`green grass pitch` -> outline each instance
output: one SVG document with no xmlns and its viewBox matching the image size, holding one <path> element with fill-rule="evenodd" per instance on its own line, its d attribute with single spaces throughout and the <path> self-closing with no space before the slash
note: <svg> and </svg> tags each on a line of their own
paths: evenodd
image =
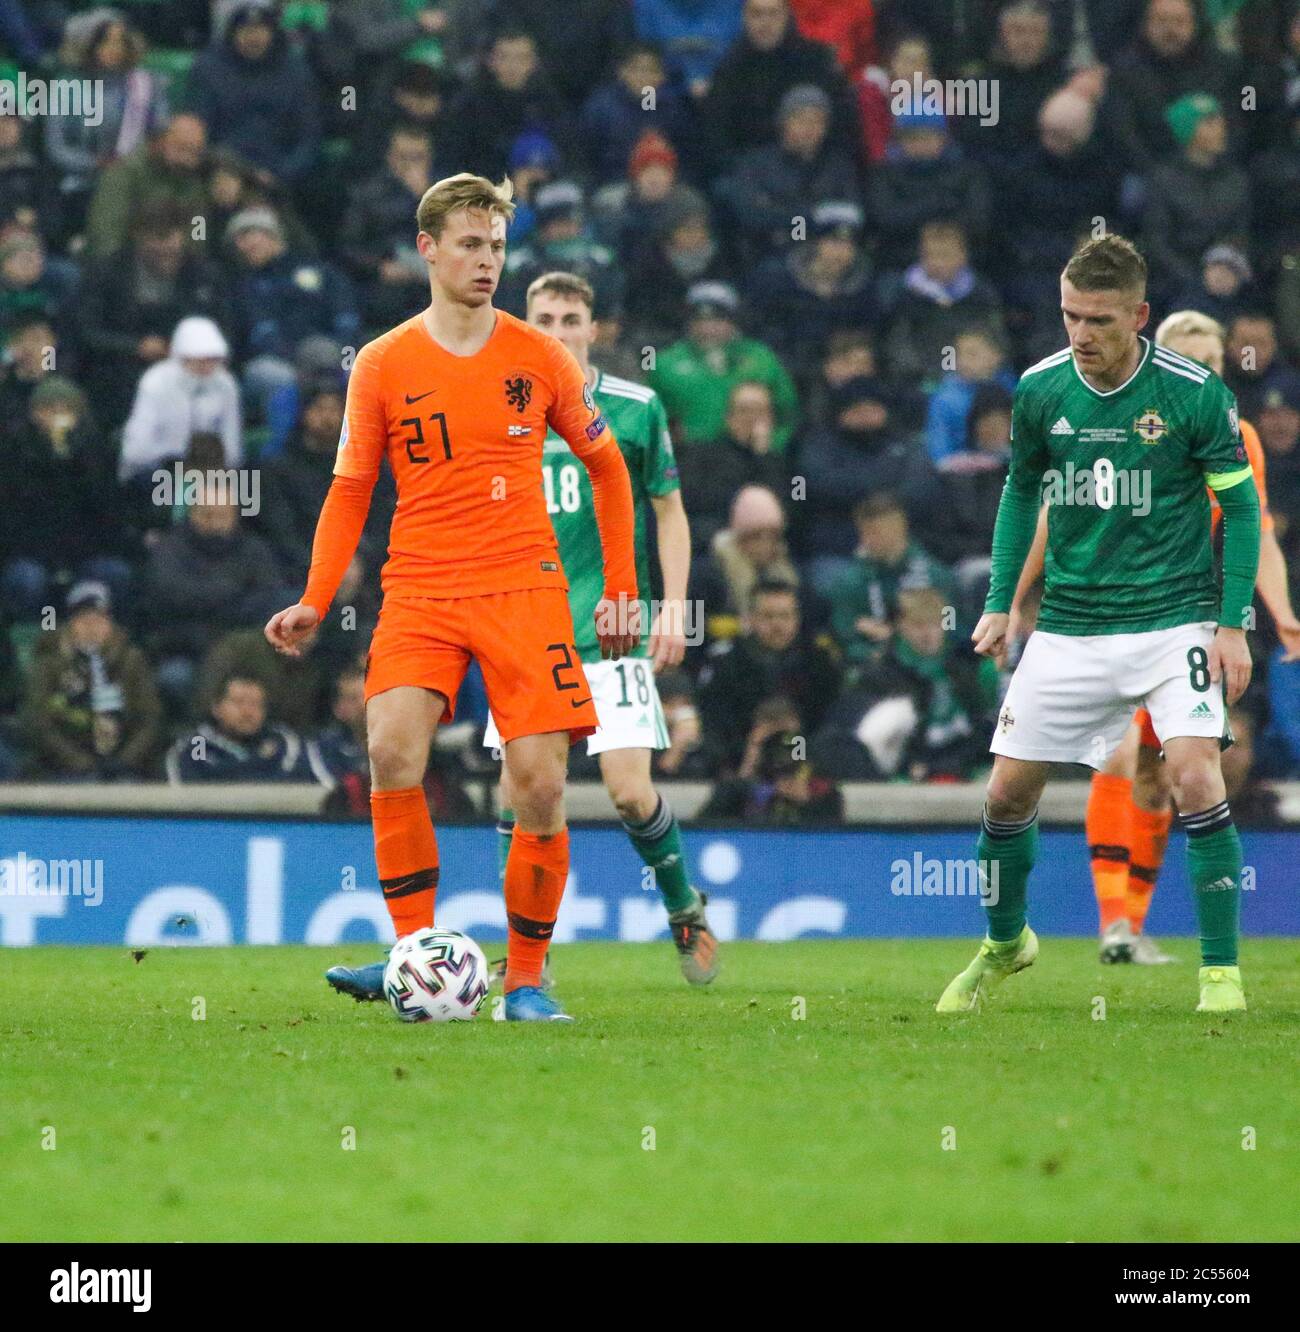
<svg viewBox="0 0 1300 1332">
<path fill-rule="evenodd" d="M 574 944 L 553 950 L 560 995 L 580 1021 L 570 1028 L 504 1025 L 402 1026 L 383 1005 L 356 1005 L 329 992 L 320 975 L 328 962 L 371 960 L 374 948 L 154 949 L 136 963 L 126 948 L 9 950 L 0 969 L 0 1169 L 11 1204 L 0 1211 L 0 1240 L 1112 1240 L 1295 1240 L 1294 1168 L 1300 1146 L 1300 1112 L 1293 1075 L 1300 1016 L 1300 940 L 1249 941 L 1243 958 L 1251 1012 L 1224 1020 L 1195 1015 L 1194 943 L 1174 941 L 1179 966 L 1101 968 L 1091 941 L 1045 939 L 1038 965 L 1007 983 L 986 1013 L 951 1020 L 932 1012 L 936 995 L 973 952 L 971 941 L 822 941 L 727 945 L 723 978 L 707 993 L 685 987 L 668 944 Z"/>
</svg>

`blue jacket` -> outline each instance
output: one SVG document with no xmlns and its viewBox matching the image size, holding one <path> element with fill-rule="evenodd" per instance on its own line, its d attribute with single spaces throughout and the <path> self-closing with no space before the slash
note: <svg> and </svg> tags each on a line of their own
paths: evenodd
<svg viewBox="0 0 1300 1332">
<path fill-rule="evenodd" d="M 653 111 L 643 110 L 641 97 L 631 95 L 618 79 L 610 79 L 596 88 L 584 103 L 580 121 L 584 143 L 598 183 L 618 182 L 626 178 L 629 159 L 641 135 L 648 130 L 656 131 L 670 143 L 680 157 L 691 148 L 691 113 L 685 97 L 676 89 L 667 84 L 655 90 L 655 107 Z"/>
<path fill-rule="evenodd" d="M 670 74 L 688 84 L 698 79 L 709 80 L 722 57 L 741 31 L 741 5 L 735 0 L 634 0 L 634 11 L 638 38 L 656 43 L 663 51 Z"/>
<path fill-rule="evenodd" d="M 931 460 L 936 463 L 951 454 L 963 451 L 966 447 L 968 418 L 979 384 L 952 374 L 945 377 L 930 399 L 926 425 L 926 441 Z M 991 381 L 1014 393 L 1017 382 L 1016 376 L 1006 369 L 997 373 Z"/>
<path fill-rule="evenodd" d="M 231 300 L 240 359 L 263 355 L 292 359 L 294 349 L 303 338 L 313 334 L 323 334 L 346 346 L 357 345 L 361 326 L 352 286 L 345 276 L 330 265 L 285 252 L 261 269 L 238 269 L 232 285 Z"/>
<path fill-rule="evenodd" d="M 1280 778 L 1291 778 L 1300 773 L 1300 663 L 1282 663 L 1283 649 L 1279 647 L 1270 661 L 1267 676 L 1270 720 L 1265 739 L 1270 743 L 1260 746 L 1261 751 L 1270 750 L 1277 770 L 1270 775 Z"/>
</svg>

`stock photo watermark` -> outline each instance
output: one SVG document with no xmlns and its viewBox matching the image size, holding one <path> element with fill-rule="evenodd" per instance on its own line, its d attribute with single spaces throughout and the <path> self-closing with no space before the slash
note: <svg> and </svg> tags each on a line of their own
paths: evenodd
<svg viewBox="0 0 1300 1332">
<path fill-rule="evenodd" d="M 156 469 L 151 476 L 152 484 L 151 501 L 161 507 L 189 506 L 200 504 L 236 507 L 243 516 L 256 517 L 260 511 L 260 470 L 253 468 L 218 468 L 200 469 L 186 466 L 178 460 L 169 468 Z"/>
<path fill-rule="evenodd" d="M 892 861 L 890 867 L 890 890 L 892 895 L 900 897 L 979 897 L 985 906 L 997 906 L 999 899 L 999 862 L 978 860 L 974 858 L 939 858 L 926 856 L 917 850 L 910 859 L 899 858 Z"/>
<path fill-rule="evenodd" d="M 47 859 L 31 857 L 21 850 L 16 856 L 0 859 L 0 897 L 81 897 L 86 905 L 92 907 L 99 906 L 103 899 L 104 862 L 100 859 Z"/>
<path fill-rule="evenodd" d="M 49 80 L 39 77 L 30 77 L 21 69 L 14 78 L 0 80 L 0 115 L 26 118 L 47 116 L 80 120 L 89 127 L 98 127 L 103 121 L 104 89 L 102 80 L 76 79 L 65 78 Z"/>
</svg>

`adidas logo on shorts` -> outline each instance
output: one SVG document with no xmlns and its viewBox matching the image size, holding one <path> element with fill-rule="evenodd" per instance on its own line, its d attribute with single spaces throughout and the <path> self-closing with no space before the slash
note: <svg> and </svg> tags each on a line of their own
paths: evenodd
<svg viewBox="0 0 1300 1332">
<path fill-rule="evenodd" d="M 1051 428 L 1049 433 L 1052 435 L 1074 435 L 1076 432 L 1069 422 L 1063 415 L 1055 423 Z"/>
<path fill-rule="evenodd" d="M 1213 718 L 1214 714 L 1205 701 L 1201 701 L 1189 714 L 1189 719 L 1208 719 Z"/>
</svg>

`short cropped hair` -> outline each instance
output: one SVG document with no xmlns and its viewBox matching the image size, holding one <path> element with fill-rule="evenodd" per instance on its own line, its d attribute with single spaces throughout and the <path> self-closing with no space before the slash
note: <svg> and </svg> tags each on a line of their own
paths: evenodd
<svg viewBox="0 0 1300 1332">
<path fill-rule="evenodd" d="M 1064 276 L 1077 290 L 1090 292 L 1105 291 L 1146 292 L 1147 266 L 1144 258 L 1132 243 L 1118 234 L 1111 233 L 1086 242 L 1075 251 L 1064 269 Z"/>
<path fill-rule="evenodd" d="M 503 217 L 508 224 L 513 218 L 516 206 L 513 200 L 514 186 L 507 176 L 499 185 L 494 185 L 488 178 L 470 173 L 460 173 L 435 182 L 423 195 L 417 209 L 416 218 L 419 229 L 438 240 L 449 215 L 463 209 L 482 209 Z"/>
<path fill-rule="evenodd" d="M 526 308 L 530 310 L 535 297 L 544 294 L 552 295 L 564 299 L 581 300 L 587 307 L 589 312 L 594 311 L 595 294 L 592 285 L 580 275 L 563 271 L 551 271 L 541 275 L 531 282 L 526 293 Z"/>
</svg>

